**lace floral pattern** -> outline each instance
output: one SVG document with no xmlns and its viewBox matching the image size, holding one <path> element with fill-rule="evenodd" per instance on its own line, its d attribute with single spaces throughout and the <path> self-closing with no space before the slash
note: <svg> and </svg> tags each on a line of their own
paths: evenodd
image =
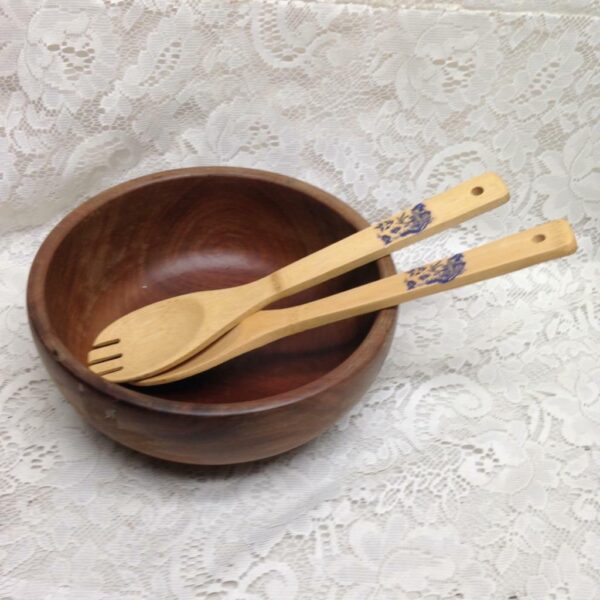
<svg viewBox="0 0 600 600">
<path fill-rule="evenodd" d="M 600 600 L 600 250 L 600 3 L 596 0 L 474 0 L 180 1 L 170 0 L 5 0 L 0 7 L 0 154 L 0 519 L 0 598 L 12 600 L 314 600 Z M 499 171 L 513 193 L 508 205 L 396 256 L 403 272 L 548 219 L 568 217 L 576 229 L 580 250 L 567 259 L 404 305 L 399 314 L 398 334 L 379 378 L 360 405 L 316 441 L 289 454 L 257 464 L 213 470 L 163 464 L 121 448 L 86 426 L 51 384 L 36 355 L 27 327 L 24 296 L 28 267 L 41 240 L 62 215 L 89 196 L 120 181 L 156 170 L 203 164 L 226 164 L 270 169 L 310 181 L 345 199 L 374 223 L 484 170 Z"/>
</svg>

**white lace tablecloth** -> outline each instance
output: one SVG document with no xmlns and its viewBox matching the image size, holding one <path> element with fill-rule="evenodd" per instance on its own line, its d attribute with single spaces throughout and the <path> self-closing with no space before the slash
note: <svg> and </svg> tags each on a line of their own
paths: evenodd
<svg viewBox="0 0 600 600">
<path fill-rule="evenodd" d="M 600 3 L 596 0 L 531 0 L 398 3 L 390 0 L 367 2 L 116 0 L 1 0 L 0 5 L 0 222 L 0 599 L 5 600 L 599 600 L 600 577 Z M 120 447 L 85 425 L 56 390 L 38 360 L 27 328 L 24 298 L 27 270 L 39 243 L 60 217 L 91 195 L 115 183 L 157 170 L 207 164 L 248 166 L 278 171 L 307 180 L 340 196 L 373 220 L 485 170 L 499 171 L 512 189 L 510 204 L 397 257 L 398 267 L 406 268 L 554 218 L 570 218 L 581 246 L 573 257 L 402 307 L 394 346 L 376 383 L 359 406 L 333 429 L 304 448 L 266 462 L 213 470 L 164 464 Z"/>
</svg>

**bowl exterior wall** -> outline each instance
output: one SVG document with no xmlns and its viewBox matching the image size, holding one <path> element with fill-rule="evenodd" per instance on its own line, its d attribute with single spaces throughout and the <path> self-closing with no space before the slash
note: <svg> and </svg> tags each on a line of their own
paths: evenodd
<svg viewBox="0 0 600 600">
<path fill-rule="evenodd" d="M 305 444 L 327 429 L 359 401 L 375 378 L 388 352 L 393 332 L 391 327 L 384 343 L 379 345 L 372 360 L 353 371 L 349 377 L 322 391 L 301 397 L 301 401 L 292 401 L 287 404 L 240 414 L 214 415 L 200 415 L 159 412 L 118 400 L 78 380 L 51 355 L 33 330 L 33 337 L 46 369 L 64 396 L 87 422 L 104 434 L 123 445 L 150 456 L 175 462 L 202 465 L 221 465 L 247 462 L 271 457 Z"/>
</svg>

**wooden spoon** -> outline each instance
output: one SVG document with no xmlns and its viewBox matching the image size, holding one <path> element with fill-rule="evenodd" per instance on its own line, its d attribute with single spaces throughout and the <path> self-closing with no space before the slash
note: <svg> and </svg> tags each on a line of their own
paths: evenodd
<svg viewBox="0 0 600 600">
<path fill-rule="evenodd" d="M 418 298 L 494 277 L 535 264 L 574 253 L 577 247 L 575 236 L 567 221 L 554 221 L 424 266 L 312 302 L 284 309 L 260 311 L 247 317 L 231 330 L 198 355 L 174 368 L 158 375 L 135 383 L 135 385 L 145 386 L 169 383 L 203 372 L 233 358 L 286 336 L 344 319 L 386 308 Z"/>
<path fill-rule="evenodd" d="M 375 260 L 500 205 L 509 199 L 508 189 L 498 175 L 489 173 L 465 182 L 456 187 L 307 256 L 265 277 L 247 284 L 226 289 L 205 291 L 178 296 L 148 305 L 125 315 L 112 323 L 97 336 L 87 358 L 90 369 L 108 380 L 118 382 L 138 380 L 164 371 L 181 363 L 204 348 L 247 316 L 273 302 Z"/>
</svg>

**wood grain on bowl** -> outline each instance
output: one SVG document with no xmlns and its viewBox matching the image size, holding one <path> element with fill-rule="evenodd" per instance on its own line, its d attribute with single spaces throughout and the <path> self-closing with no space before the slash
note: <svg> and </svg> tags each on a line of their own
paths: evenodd
<svg viewBox="0 0 600 600">
<path fill-rule="evenodd" d="M 229 168 L 191 168 L 154 174 L 113 187 L 83 204 L 64 219 L 46 239 L 32 265 L 28 287 L 28 310 L 33 334 L 45 364 L 65 396 L 90 423 L 114 439 L 141 452 L 171 460 L 200 464 L 228 464 L 272 456 L 301 444 L 321 433 L 358 400 L 374 377 L 388 349 L 395 321 L 395 308 L 352 319 L 287 338 L 236 359 L 208 373 L 159 388 L 145 388 L 144 393 L 102 380 L 85 366 L 87 352 L 96 334 L 111 321 L 136 308 L 177 294 L 228 287 L 249 282 L 368 225 L 354 210 L 329 194 L 300 181 L 267 172 Z M 395 273 L 391 259 L 385 258 L 281 301 L 275 306 L 289 306 L 322 297 Z"/>
</svg>

